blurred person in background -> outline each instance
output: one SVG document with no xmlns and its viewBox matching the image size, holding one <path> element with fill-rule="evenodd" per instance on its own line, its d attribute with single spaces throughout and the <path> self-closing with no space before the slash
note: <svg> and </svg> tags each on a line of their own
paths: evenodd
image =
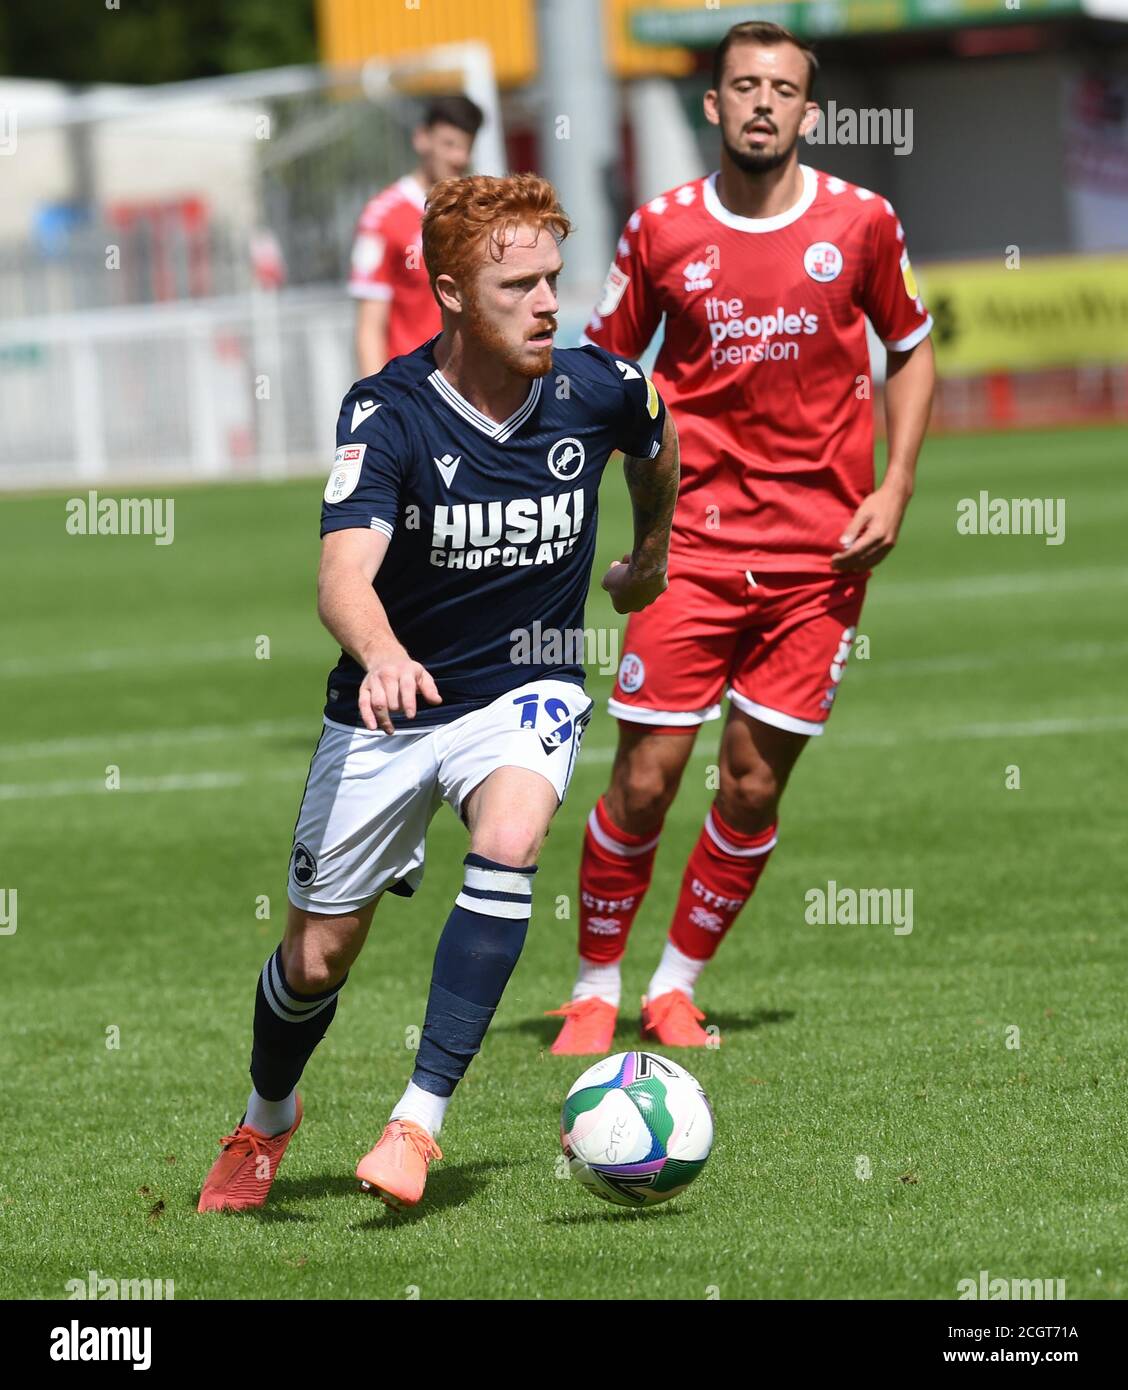
<svg viewBox="0 0 1128 1390">
<path fill-rule="evenodd" d="M 418 160 L 417 167 L 369 200 L 361 214 L 353 247 L 348 292 L 358 300 L 355 337 L 359 379 L 378 373 L 390 358 L 409 352 L 441 331 L 440 312 L 431 290 L 422 253 L 422 216 L 427 195 L 438 180 L 465 175 L 470 165 L 473 143 L 484 118 L 481 108 L 462 95 L 437 98 L 429 104 L 411 142 Z"/>
</svg>

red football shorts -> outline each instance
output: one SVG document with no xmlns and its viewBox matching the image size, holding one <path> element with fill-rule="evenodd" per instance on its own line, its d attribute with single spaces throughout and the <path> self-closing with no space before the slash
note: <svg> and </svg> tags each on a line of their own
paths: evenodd
<svg viewBox="0 0 1128 1390">
<path fill-rule="evenodd" d="M 821 735 L 844 670 L 859 619 L 868 575 L 720 574 L 690 572 L 684 563 L 672 568 L 669 587 L 650 607 L 629 617 L 617 681 L 608 709 L 617 719 L 674 730 L 688 730 L 720 715 L 720 699 L 726 693 L 738 709 L 765 723 L 800 734 Z"/>
</svg>

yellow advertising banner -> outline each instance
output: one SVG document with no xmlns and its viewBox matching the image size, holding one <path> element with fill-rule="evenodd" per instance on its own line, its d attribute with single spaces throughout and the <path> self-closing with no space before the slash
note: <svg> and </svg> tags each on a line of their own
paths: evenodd
<svg viewBox="0 0 1128 1390">
<path fill-rule="evenodd" d="M 933 340 L 940 374 L 948 377 L 1099 363 L 1128 362 L 1128 255 L 1024 258 L 1010 270 L 1003 261 L 928 264 L 916 268 L 924 301 L 934 318 Z"/>
</svg>

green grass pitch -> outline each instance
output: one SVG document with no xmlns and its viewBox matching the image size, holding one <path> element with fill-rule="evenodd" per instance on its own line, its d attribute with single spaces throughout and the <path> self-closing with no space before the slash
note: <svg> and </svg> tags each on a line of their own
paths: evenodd
<svg viewBox="0 0 1128 1390">
<path fill-rule="evenodd" d="M 899 549 L 875 576 L 861 626 L 869 657 L 852 661 L 827 735 L 804 754 L 785 801 L 777 857 L 697 993 L 725 1040 L 720 1050 L 680 1055 L 704 1084 L 718 1114 L 715 1153 L 693 1189 L 644 1214 L 605 1207 L 557 1174 L 559 1105 L 584 1063 L 547 1054 L 573 973 L 576 920 L 557 920 L 556 895 L 574 895 L 582 822 L 607 778 L 615 727 L 603 708 L 608 678 L 590 681 L 598 706 L 572 787 L 544 850 L 529 943 L 480 1056 L 451 1108 L 424 1205 L 400 1216 L 358 1192 L 352 1174 L 410 1073 L 409 1028 L 421 1024 L 433 946 L 459 881 L 465 834 L 445 807 L 432 825 L 426 881 L 414 900 L 385 899 L 332 1027 L 301 1084 L 308 1115 L 261 1214 L 197 1217 L 198 1185 L 245 1102 L 255 975 L 282 930 L 289 842 L 335 647 L 316 622 L 314 591 L 320 482 L 176 489 L 175 541 L 66 535 L 63 495 L 6 499 L 0 517 L 6 595 L 0 783 L 1 889 L 18 892 L 18 930 L 2 937 L 5 1157 L 0 1176 L 0 1295 L 55 1298 L 92 1268 L 103 1277 L 173 1279 L 177 1298 L 954 1298 L 963 1277 L 1064 1278 L 1067 1298 L 1127 1296 L 1123 901 L 1127 565 L 1123 435 L 1098 430 L 932 440 Z M 718 725 L 706 727 L 663 838 L 654 885 L 630 941 L 617 1049 L 637 1047 L 637 1000 L 658 957 L 685 860 L 707 807 Z M 993 496 L 1065 497 L 1066 540 L 957 535 L 956 503 L 986 487 Z M 804 893 L 833 880 L 843 886 L 913 888 L 913 930 L 807 924 Z M 604 481 L 597 575 L 629 545 L 626 492 L 616 465 Z M 617 622 L 597 587 L 588 625 Z"/>
</svg>

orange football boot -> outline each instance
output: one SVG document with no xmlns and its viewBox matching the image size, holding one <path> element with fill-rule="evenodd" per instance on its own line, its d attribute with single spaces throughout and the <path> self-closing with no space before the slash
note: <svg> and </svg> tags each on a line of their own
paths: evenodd
<svg viewBox="0 0 1128 1390">
<path fill-rule="evenodd" d="M 265 1135 L 243 1122 L 238 1125 L 233 1133 L 220 1139 L 221 1151 L 206 1178 L 198 1203 L 198 1212 L 232 1210 L 236 1211 L 261 1206 L 265 1203 L 284 1152 L 301 1122 L 303 1113 L 300 1096 L 296 1096 L 296 1117 L 291 1128 L 276 1136 Z"/>
<path fill-rule="evenodd" d="M 699 1024 L 707 1017 L 696 1007 L 688 994 L 681 990 L 675 989 L 662 994 L 650 1002 L 644 995 L 641 1002 L 641 1030 L 643 1039 L 671 1047 L 697 1047 L 716 1046 L 720 1039 L 711 1037 Z"/>
<path fill-rule="evenodd" d="M 564 1016 L 566 1021 L 550 1050 L 553 1055 L 576 1055 L 605 1054 L 610 1052 L 618 1013 L 616 1006 L 598 997 L 593 996 L 585 999 L 570 1001 L 559 1009 L 546 1012 L 545 1016 Z"/>
<path fill-rule="evenodd" d="M 444 1158 L 431 1134 L 412 1120 L 392 1120 L 385 1128 L 378 1143 L 358 1164 L 356 1174 L 364 1191 L 371 1191 L 392 1208 L 401 1210 L 419 1203 L 424 1191 L 430 1160 Z"/>
</svg>

